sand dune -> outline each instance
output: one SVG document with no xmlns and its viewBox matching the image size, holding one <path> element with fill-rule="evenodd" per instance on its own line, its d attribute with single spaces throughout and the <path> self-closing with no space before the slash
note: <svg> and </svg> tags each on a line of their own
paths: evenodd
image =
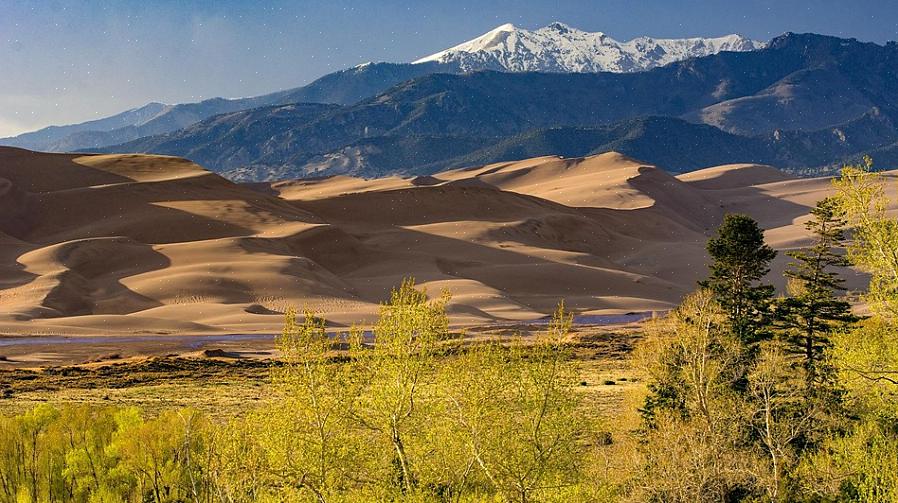
<svg viewBox="0 0 898 503">
<path fill-rule="evenodd" d="M 679 175 L 679 179 L 695 187 L 703 189 L 738 189 L 750 186 L 792 180 L 789 176 L 773 167 L 764 165 L 748 164 L 733 164 L 714 167 Z"/>
<path fill-rule="evenodd" d="M 176 334 L 277 332 L 287 306 L 316 310 L 338 326 L 370 322 L 390 288 L 411 274 L 433 294 L 447 288 L 454 294 L 450 310 L 454 324 L 536 319 L 548 313 L 560 298 L 578 312 L 596 314 L 669 309 L 705 274 L 704 242 L 727 211 L 750 213 L 768 229 L 768 240 L 782 250 L 808 242 L 802 226 L 809 206 L 832 191 L 826 179 L 792 179 L 768 166 L 728 165 L 675 177 L 660 169 L 613 152 L 576 160 L 547 157 L 444 172 L 427 177 L 369 180 L 341 177 L 238 186 L 182 159 L 161 156 L 42 154 L 0 147 L 0 333 L 12 335 L 161 333 Z"/>
</svg>

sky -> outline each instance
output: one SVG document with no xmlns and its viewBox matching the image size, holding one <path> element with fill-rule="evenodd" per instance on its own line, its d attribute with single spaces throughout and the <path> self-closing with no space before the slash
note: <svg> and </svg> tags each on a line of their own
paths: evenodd
<svg viewBox="0 0 898 503">
<path fill-rule="evenodd" d="M 556 0 L 552 1 L 424 0 L 295 0 L 291 1 L 209 0 L 0 0 L 0 138 L 53 124 L 61 125 L 104 117 L 154 101 L 178 104 L 217 96 L 230 97 L 250 96 L 300 86 L 328 73 L 369 61 L 407 62 L 468 40 L 507 22 L 532 30 L 556 20 L 586 31 L 601 31 L 620 41 L 643 35 L 658 37 L 717 36 L 736 32 L 763 41 L 788 31 L 821 33 L 881 43 L 898 39 L 898 0 L 674 0 Z"/>
</svg>

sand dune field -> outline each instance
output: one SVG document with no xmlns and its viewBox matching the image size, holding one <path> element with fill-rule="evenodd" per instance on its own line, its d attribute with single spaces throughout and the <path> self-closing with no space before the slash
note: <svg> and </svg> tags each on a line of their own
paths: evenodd
<svg viewBox="0 0 898 503">
<path fill-rule="evenodd" d="M 162 156 L 45 154 L 0 147 L 0 333 L 8 336 L 248 333 L 277 332 L 288 305 L 324 314 L 335 327 L 370 321 L 390 289 L 405 276 L 414 276 L 431 294 L 450 289 L 452 321 L 458 325 L 535 319 L 546 315 L 561 298 L 577 313 L 600 314 L 669 310 L 705 274 L 705 241 L 726 212 L 744 212 L 760 220 L 773 246 L 783 250 L 808 243 L 803 226 L 809 206 L 832 191 L 828 179 L 792 179 L 769 166 L 725 165 L 674 177 L 663 170 L 612 152 L 578 160 L 546 157 L 445 172 L 426 177 L 365 180 L 342 177 L 237 186 L 183 159 Z M 861 287 L 864 278 L 852 273 L 851 286 Z M 779 257 L 774 272 L 780 271 L 788 259 Z"/>
</svg>

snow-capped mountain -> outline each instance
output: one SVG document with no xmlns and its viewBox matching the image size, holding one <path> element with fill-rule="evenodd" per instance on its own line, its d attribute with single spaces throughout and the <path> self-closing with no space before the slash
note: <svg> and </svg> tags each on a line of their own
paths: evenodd
<svg viewBox="0 0 898 503">
<path fill-rule="evenodd" d="M 456 66 L 462 71 L 491 70 L 517 72 L 531 71 L 550 72 L 635 72 L 694 57 L 706 56 L 724 51 L 749 51 L 763 48 L 765 44 L 736 34 L 714 38 L 660 39 L 641 37 L 625 42 L 619 42 L 600 32 L 585 32 L 555 21 L 548 26 L 532 31 L 504 24 L 475 39 L 418 60 L 413 63 L 437 62 Z"/>
</svg>

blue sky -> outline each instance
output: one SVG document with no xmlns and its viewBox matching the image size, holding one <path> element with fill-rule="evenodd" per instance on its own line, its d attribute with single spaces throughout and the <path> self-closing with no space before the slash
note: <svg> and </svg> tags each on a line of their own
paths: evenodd
<svg viewBox="0 0 898 503">
<path fill-rule="evenodd" d="M 823 33 L 882 43 L 898 39 L 898 3 L 894 0 L 793 1 L 789 0 L 685 0 L 673 1 L 601 0 L 511 1 L 463 0 L 297 1 L 79 0 L 0 0 L 0 137 L 52 124 L 78 122 L 112 114 L 150 101 L 185 102 L 216 96 L 247 96 L 302 85 L 326 73 L 367 61 L 409 61 L 474 37 L 507 21 L 529 29 L 557 20 L 587 31 L 602 31 L 620 40 L 642 35 L 658 37 L 715 36 L 737 32 L 763 41 L 787 31 Z"/>
</svg>

